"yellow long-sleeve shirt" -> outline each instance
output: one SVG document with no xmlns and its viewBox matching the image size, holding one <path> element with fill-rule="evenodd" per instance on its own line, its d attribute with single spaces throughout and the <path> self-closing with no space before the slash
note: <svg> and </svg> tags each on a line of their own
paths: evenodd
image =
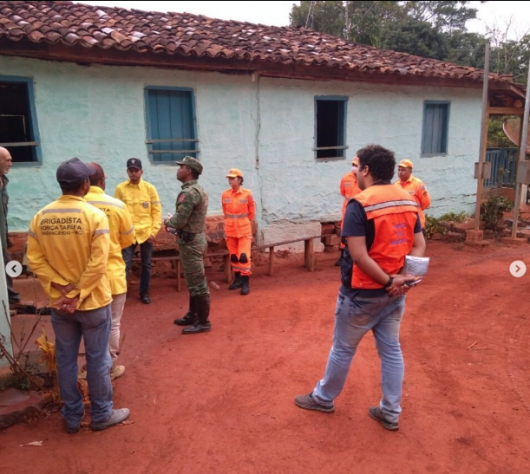
<svg viewBox="0 0 530 474">
<path fill-rule="evenodd" d="M 124 203 L 117 199 L 105 194 L 104 190 L 96 186 L 91 186 L 89 192 L 85 197 L 86 201 L 104 212 L 108 219 L 110 232 L 110 245 L 107 272 L 111 288 L 112 295 L 119 295 L 127 292 L 126 273 L 126 266 L 122 256 L 121 250 L 132 245 L 135 241 L 135 235 L 132 218 Z"/>
<path fill-rule="evenodd" d="M 115 197 L 125 203 L 133 220 L 136 236 L 136 241 L 140 244 L 146 241 L 151 237 L 155 237 L 160 229 L 162 222 L 162 209 L 159 197 L 155 187 L 142 179 L 136 186 L 128 180 L 118 185 L 115 192 Z"/>
<path fill-rule="evenodd" d="M 51 299 L 53 304 L 62 297 L 61 293 L 51 286 L 52 282 L 62 285 L 74 284 L 77 288 L 66 295 L 70 298 L 80 297 L 76 309 L 87 311 L 102 308 L 112 302 L 110 285 L 106 274 L 110 242 L 110 235 L 108 221 L 104 213 L 88 203 L 81 197 L 63 195 L 59 199 L 40 210 L 32 220 L 28 234 L 27 257 L 32 270 L 37 276 L 45 291 Z"/>
</svg>

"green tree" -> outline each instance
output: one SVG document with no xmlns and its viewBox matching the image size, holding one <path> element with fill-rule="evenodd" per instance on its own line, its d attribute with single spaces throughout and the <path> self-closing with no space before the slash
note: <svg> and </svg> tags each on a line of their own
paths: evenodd
<svg viewBox="0 0 530 474">
<path fill-rule="evenodd" d="M 303 1 L 298 5 L 294 5 L 290 16 L 293 27 L 300 25 L 325 33 L 344 38 L 350 41 L 373 46 L 441 60 L 450 60 L 459 64 L 472 64 L 478 60 L 474 55 L 474 51 L 480 44 L 480 36 L 465 32 L 465 26 L 467 21 L 476 17 L 477 9 L 470 7 L 470 1 L 353 1 L 348 2 L 332 1 Z"/>
<path fill-rule="evenodd" d="M 465 31 L 467 21 L 476 18 L 477 9 L 469 6 L 472 3 L 468 1 L 408 1 L 406 2 L 399 2 L 407 12 L 407 15 L 419 21 L 429 22 L 435 28 L 444 32 Z M 484 1 L 479 3 L 485 3 Z"/>
<path fill-rule="evenodd" d="M 402 21 L 397 22 L 393 28 L 389 28 L 384 31 L 382 38 L 382 44 L 384 48 L 407 53 L 419 56 L 442 60 L 448 55 L 448 46 L 447 39 L 444 34 L 432 26 L 429 22 L 416 20 L 411 18 L 408 18 Z"/>
<path fill-rule="evenodd" d="M 510 40 L 498 42 L 493 39 L 492 43 L 493 45 L 491 55 L 491 71 L 500 74 L 512 74 L 516 82 L 526 84 L 528 72 L 528 66 L 530 58 L 530 35 L 527 34 L 519 40 Z"/>
</svg>

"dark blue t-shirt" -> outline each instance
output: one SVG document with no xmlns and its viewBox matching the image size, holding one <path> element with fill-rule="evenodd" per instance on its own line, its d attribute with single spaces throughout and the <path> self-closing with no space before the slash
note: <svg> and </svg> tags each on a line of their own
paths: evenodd
<svg viewBox="0 0 530 474">
<path fill-rule="evenodd" d="M 367 249 L 370 250 L 375 238 L 375 225 L 373 220 L 368 220 L 363 206 L 353 198 L 347 205 L 344 217 L 342 233 L 343 241 L 347 237 L 356 237 L 365 236 Z M 385 289 L 369 289 L 361 290 L 351 288 L 353 265 L 353 261 L 347 248 L 343 249 L 343 262 L 341 268 L 341 278 L 342 284 L 340 292 L 351 299 L 355 296 L 368 297 L 377 297 L 385 295 L 387 293 Z M 414 233 L 418 233 L 422 231 L 419 215 L 414 228 Z M 381 182 L 376 185 L 393 185 L 389 182 Z"/>
</svg>

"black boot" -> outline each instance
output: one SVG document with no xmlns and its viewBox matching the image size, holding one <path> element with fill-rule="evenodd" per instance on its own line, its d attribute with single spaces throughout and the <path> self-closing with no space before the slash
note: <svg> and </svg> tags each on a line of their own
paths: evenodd
<svg viewBox="0 0 530 474">
<path fill-rule="evenodd" d="M 249 280 L 249 276 L 242 276 L 242 283 L 240 295 L 248 295 L 250 291 Z"/>
<path fill-rule="evenodd" d="M 197 318 L 194 323 L 193 326 L 183 329 L 182 334 L 193 334 L 205 332 L 209 332 L 211 329 L 211 325 L 208 320 L 210 309 L 210 297 L 196 297 L 196 302 Z"/>
<path fill-rule="evenodd" d="M 140 294 L 140 298 L 143 304 L 150 304 L 151 301 L 150 300 L 149 296 L 147 292 L 143 292 L 141 293 Z"/>
<path fill-rule="evenodd" d="M 174 320 L 174 324 L 181 326 L 186 326 L 194 324 L 197 318 L 196 301 L 196 297 L 189 295 L 189 310 L 184 317 Z"/>
<path fill-rule="evenodd" d="M 234 290 L 242 287 L 242 280 L 241 273 L 239 272 L 235 272 L 235 278 L 231 285 L 229 286 L 229 290 Z"/>
</svg>

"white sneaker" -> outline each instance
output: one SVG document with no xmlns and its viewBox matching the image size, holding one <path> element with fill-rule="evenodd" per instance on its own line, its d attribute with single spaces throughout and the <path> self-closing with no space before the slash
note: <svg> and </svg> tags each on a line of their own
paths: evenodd
<svg viewBox="0 0 530 474">
<path fill-rule="evenodd" d="M 114 365 L 111 370 L 110 374 L 111 378 L 111 381 L 116 379 L 124 375 L 125 371 L 125 367 L 122 365 Z"/>
</svg>

